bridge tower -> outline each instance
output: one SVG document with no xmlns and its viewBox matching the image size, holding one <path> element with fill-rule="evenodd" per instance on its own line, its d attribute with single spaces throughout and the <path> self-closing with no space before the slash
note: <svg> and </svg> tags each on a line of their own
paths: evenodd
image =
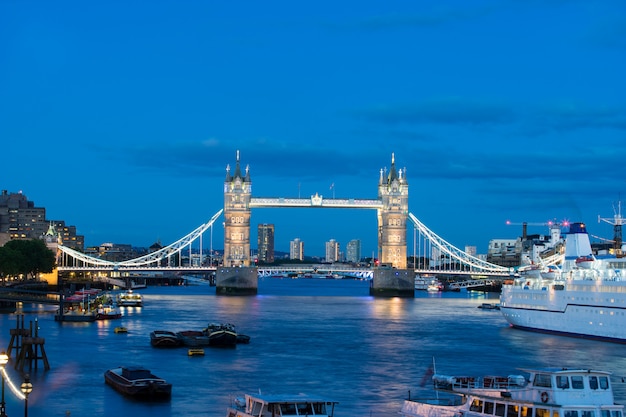
<svg viewBox="0 0 626 417">
<path fill-rule="evenodd" d="M 226 176 L 224 184 L 224 255 L 223 266 L 216 271 L 216 293 L 237 295 L 256 294 L 258 286 L 257 268 L 250 266 L 250 221 L 251 215 L 250 202 L 252 190 L 252 185 L 248 166 L 245 170 L 245 176 L 241 171 L 239 155 L 239 151 L 237 151 L 236 163 L 234 171 L 231 175 L 230 166 L 226 167 Z"/>
<path fill-rule="evenodd" d="M 245 175 L 242 175 L 239 157 L 239 151 L 237 151 L 237 158 L 234 173 L 231 174 L 229 165 L 226 169 L 226 178 L 224 184 L 224 266 L 250 266 L 250 223 L 251 211 L 249 205 L 251 196 L 252 186 L 249 171 L 249 167 L 246 167 Z"/>
<path fill-rule="evenodd" d="M 401 168 L 398 172 L 395 166 L 395 157 L 392 153 L 391 169 L 385 179 L 381 169 L 378 190 L 378 196 L 384 207 L 378 210 L 378 224 L 379 230 L 378 237 L 379 255 L 381 264 L 387 264 L 399 269 L 406 269 L 407 265 L 407 245 L 406 236 L 408 213 L 408 183 Z"/>
<path fill-rule="evenodd" d="M 378 247 L 380 266 L 374 270 L 373 278 L 370 289 L 370 294 L 375 296 L 414 297 L 414 272 L 407 269 L 407 243 L 406 238 L 408 213 L 408 183 L 402 170 L 396 170 L 394 153 L 392 155 L 391 167 L 386 177 L 381 169 L 378 190 L 378 197 L 383 207 L 377 210 L 378 222 Z"/>
</svg>

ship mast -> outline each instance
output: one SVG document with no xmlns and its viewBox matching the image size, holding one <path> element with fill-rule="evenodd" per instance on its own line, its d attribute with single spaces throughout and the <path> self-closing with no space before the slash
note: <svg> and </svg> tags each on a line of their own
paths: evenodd
<svg viewBox="0 0 626 417">
<path fill-rule="evenodd" d="M 617 209 L 614 204 L 614 218 L 602 218 L 599 214 L 598 218 L 598 222 L 605 222 L 609 224 L 613 225 L 614 235 L 614 248 L 617 256 L 622 256 L 622 226 L 624 223 L 624 219 L 621 214 L 621 201 L 617 201 Z"/>
</svg>

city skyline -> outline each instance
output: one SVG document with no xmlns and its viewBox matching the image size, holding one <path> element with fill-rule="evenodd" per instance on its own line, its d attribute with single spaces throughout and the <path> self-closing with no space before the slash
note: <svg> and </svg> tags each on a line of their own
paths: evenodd
<svg viewBox="0 0 626 417">
<path fill-rule="evenodd" d="M 3 189 L 20 192 L 46 209 L 47 217 L 75 225 L 89 247 L 108 242 L 147 246 L 155 242 L 172 243 L 212 217 L 223 205 L 223 183 L 227 165 L 234 166 L 237 149 L 244 167 L 249 165 L 254 197 L 309 197 L 317 192 L 325 198 L 376 198 L 380 169 L 388 169 L 394 152 L 398 168 L 405 169 L 409 187 L 409 210 L 439 236 L 462 250 L 468 244 L 485 254 L 489 240 L 520 236 L 522 222 L 583 221 L 592 235 L 611 239 L 612 227 L 597 218 L 610 218 L 626 187 L 623 168 L 626 122 L 626 55 L 626 5 L 619 1 L 586 2 L 444 1 L 436 4 L 397 1 L 300 4 L 282 1 L 211 4 L 132 4 L 34 1 L 0 3 L 0 35 L 5 41 L 0 51 L 0 135 L 3 139 Z M 377 249 L 376 211 L 296 209 L 254 209 L 250 224 L 276 224 L 276 249 L 284 251 L 296 236 L 307 242 L 306 253 L 323 254 L 329 237 L 344 243 L 359 238 L 364 257 Z M 223 247 L 220 227 L 214 227 L 214 247 Z M 529 232 L 548 234 L 548 227 L 529 226 Z M 407 227 L 407 243 L 412 246 L 412 226 Z"/>
</svg>

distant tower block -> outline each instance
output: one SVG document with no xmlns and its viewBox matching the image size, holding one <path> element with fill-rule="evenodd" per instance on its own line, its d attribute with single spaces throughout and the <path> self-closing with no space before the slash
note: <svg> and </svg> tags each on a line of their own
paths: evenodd
<svg viewBox="0 0 626 417">
<path fill-rule="evenodd" d="M 240 166 L 239 152 L 238 150 L 235 169 L 231 176 L 230 167 L 226 167 L 226 178 L 224 184 L 224 255 L 223 268 L 216 270 L 216 293 L 237 295 L 248 294 L 256 294 L 258 288 L 257 269 L 250 266 L 250 220 L 251 214 L 250 203 L 252 187 L 248 166 L 243 176 Z"/>
</svg>

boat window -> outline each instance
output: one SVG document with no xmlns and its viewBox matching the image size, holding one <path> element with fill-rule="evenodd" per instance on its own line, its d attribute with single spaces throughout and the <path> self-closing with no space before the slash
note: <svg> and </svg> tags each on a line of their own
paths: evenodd
<svg viewBox="0 0 626 417">
<path fill-rule="evenodd" d="M 533 415 L 533 409 L 532 407 L 522 406 L 521 409 L 520 417 L 532 417 Z"/>
<path fill-rule="evenodd" d="M 600 387 L 600 388 L 605 390 L 609 388 L 609 381 L 608 377 L 599 377 Z"/>
<path fill-rule="evenodd" d="M 599 389 L 598 388 L 598 378 L 595 376 L 590 376 L 589 379 L 590 389 L 595 390 Z"/>
<path fill-rule="evenodd" d="M 295 404 L 281 404 L 281 413 L 283 416 L 286 415 L 296 415 L 296 408 Z"/>
<path fill-rule="evenodd" d="M 496 403 L 495 414 L 496 416 L 503 417 L 505 416 L 506 408 L 505 404 L 503 403 Z"/>
<path fill-rule="evenodd" d="M 593 410 L 584 410 L 581 412 L 582 416 L 583 417 L 595 417 L 595 411 Z"/>
<path fill-rule="evenodd" d="M 298 404 L 297 406 L 297 410 L 299 415 L 311 415 L 312 413 L 312 407 L 310 403 L 306 403 L 304 404 Z"/>
<path fill-rule="evenodd" d="M 601 417 L 611 417 L 611 413 L 610 410 L 601 410 Z"/>
<path fill-rule="evenodd" d="M 556 379 L 557 387 L 563 389 L 568 389 L 569 387 L 569 378 L 566 376 L 562 376 L 560 375 L 556 377 Z"/>
<path fill-rule="evenodd" d="M 622 417 L 622 412 L 619 410 L 612 410 L 611 413 L 612 417 Z"/>
<path fill-rule="evenodd" d="M 535 376 L 533 384 L 538 387 L 552 387 L 550 375 L 546 374 L 537 374 Z"/>
<path fill-rule="evenodd" d="M 317 414 L 322 415 L 327 414 L 326 411 L 326 404 L 324 403 L 314 403 L 313 405 L 314 413 Z"/>
<path fill-rule="evenodd" d="M 517 405 L 509 404 L 507 407 L 507 417 L 518 417 L 519 413 L 519 406 Z"/>
<path fill-rule="evenodd" d="M 565 410 L 564 413 L 564 417 L 578 417 L 578 411 L 576 410 Z"/>
<path fill-rule="evenodd" d="M 484 414 L 493 414 L 494 410 L 494 404 L 495 403 L 486 401 L 484 404 Z"/>
<path fill-rule="evenodd" d="M 572 388 L 575 389 L 584 389 L 583 376 L 572 376 L 571 378 Z"/>
<path fill-rule="evenodd" d="M 483 405 L 483 404 L 482 400 L 478 399 L 473 399 L 473 400 L 470 406 L 470 411 L 482 413 Z M 606 416 L 609 417 L 611 416 Z"/>
<path fill-rule="evenodd" d="M 559 413 L 558 409 L 554 410 L 553 409 L 553 413 L 552 417 L 559 417 L 560 414 Z"/>
<path fill-rule="evenodd" d="M 550 417 L 550 409 L 538 408 L 535 411 L 535 417 Z"/>
</svg>

